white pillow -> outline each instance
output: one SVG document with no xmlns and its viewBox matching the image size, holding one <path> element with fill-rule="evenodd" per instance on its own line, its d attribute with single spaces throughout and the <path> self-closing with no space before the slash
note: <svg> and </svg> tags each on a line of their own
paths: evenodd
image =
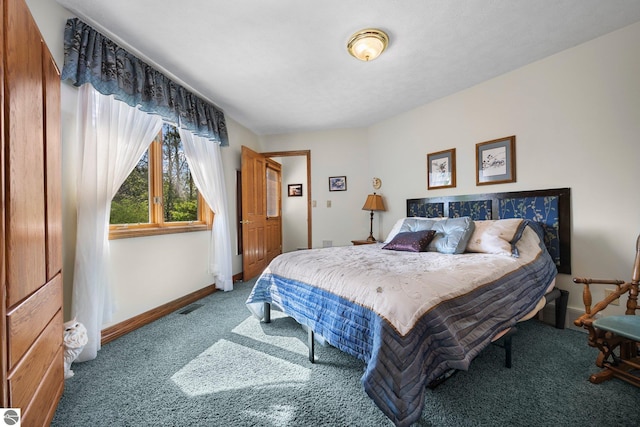
<svg viewBox="0 0 640 427">
<path fill-rule="evenodd" d="M 389 233 L 388 233 L 387 237 L 384 242 L 385 243 L 389 243 L 398 233 L 403 224 L 405 218 L 400 218 L 400 219 L 396 221 L 396 222 Z"/>
<path fill-rule="evenodd" d="M 466 251 L 470 252 L 509 255 L 513 255 L 513 240 L 523 220 L 519 218 L 510 219 L 475 221 L 475 228 L 467 244 Z"/>
<path fill-rule="evenodd" d="M 428 250 L 446 254 L 460 254 L 464 252 L 467 246 L 469 240 L 475 228 L 474 221 L 469 217 L 457 217 L 455 218 L 448 218 L 444 220 L 431 222 L 431 228 L 436 231 L 436 235 L 429 245 Z"/>
</svg>

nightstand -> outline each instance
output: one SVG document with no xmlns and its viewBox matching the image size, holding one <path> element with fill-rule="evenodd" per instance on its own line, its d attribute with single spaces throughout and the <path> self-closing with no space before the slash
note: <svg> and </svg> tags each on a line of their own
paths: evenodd
<svg viewBox="0 0 640 427">
<path fill-rule="evenodd" d="M 359 240 L 352 240 L 352 244 L 355 245 L 363 245 L 379 243 L 377 241 Z"/>
</svg>

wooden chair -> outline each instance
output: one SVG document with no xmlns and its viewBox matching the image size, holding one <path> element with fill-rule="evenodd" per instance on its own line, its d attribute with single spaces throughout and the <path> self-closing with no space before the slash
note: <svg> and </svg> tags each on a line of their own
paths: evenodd
<svg viewBox="0 0 640 427">
<path fill-rule="evenodd" d="M 574 321 L 575 325 L 586 329 L 589 333 L 588 344 L 600 350 L 595 364 L 604 370 L 590 376 L 589 380 L 593 383 L 598 384 L 613 377 L 617 377 L 634 385 L 640 387 L 640 354 L 639 350 L 640 336 L 640 317 L 635 314 L 639 308 L 637 303 L 640 278 L 640 235 L 636 244 L 636 253 L 631 282 L 627 282 L 620 280 L 607 280 L 584 278 L 574 278 L 573 282 L 584 284 L 583 298 L 585 307 L 585 313 Z M 591 308 L 592 300 L 589 284 L 602 284 L 615 285 L 617 289 Z M 595 316 L 610 304 L 623 295 L 627 295 L 625 315 L 611 316 Z"/>
</svg>

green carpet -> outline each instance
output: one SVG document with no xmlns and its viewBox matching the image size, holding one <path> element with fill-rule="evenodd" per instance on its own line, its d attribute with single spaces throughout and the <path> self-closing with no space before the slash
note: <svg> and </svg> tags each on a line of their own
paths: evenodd
<svg viewBox="0 0 640 427">
<path fill-rule="evenodd" d="M 94 361 L 73 364 L 74 377 L 67 380 L 60 404 L 52 422 L 52 426 L 392 426 L 363 391 L 360 380 L 365 366 L 362 362 L 331 347 L 316 346 L 316 364 L 307 361 L 306 334 L 296 322 L 274 311 L 272 324 L 262 324 L 252 317 L 244 304 L 254 282 L 236 284 L 233 292 L 217 292 L 199 301 L 203 305 L 187 314 L 173 313 L 104 346 Z M 434 390 L 427 390 L 425 406 L 419 426 L 640 426 L 640 389 L 616 379 L 596 386 L 587 381 L 589 374 L 598 371 L 594 364 L 596 351 L 588 347 L 586 334 L 570 330 L 560 330 L 532 319 L 520 325 L 514 338 L 513 369 L 504 368 L 504 349 L 490 345 L 473 362 L 469 371 L 457 373 Z"/>
</svg>

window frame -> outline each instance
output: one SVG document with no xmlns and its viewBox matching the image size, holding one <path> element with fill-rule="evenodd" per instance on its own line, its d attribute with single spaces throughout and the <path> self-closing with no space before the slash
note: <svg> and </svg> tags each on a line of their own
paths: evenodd
<svg viewBox="0 0 640 427">
<path fill-rule="evenodd" d="M 162 129 L 148 147 L 149 155 L 149 223 L 123 224 L 109 224 L 109 240 L 148 236 L 190 232 L 211 230 L 213 223 L 214 214 L 198 190 L 198 220 L 192 221 L 164 222 L 162 196 L 163 182 L 163 174 Z"/>
</svg>

